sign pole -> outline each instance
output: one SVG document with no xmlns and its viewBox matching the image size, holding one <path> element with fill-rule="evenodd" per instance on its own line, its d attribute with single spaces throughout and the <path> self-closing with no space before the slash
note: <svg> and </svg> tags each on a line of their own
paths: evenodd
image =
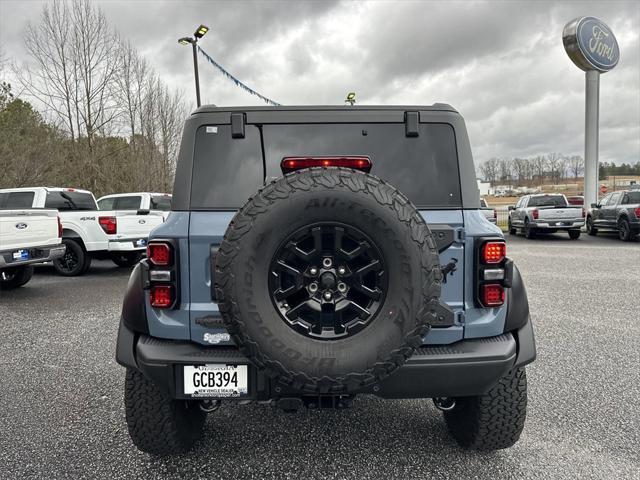
<svg viewBox="0 0 640 480">
<path fill-rule="evenodd" d="M 599 132 L 599 96 L 600 72 L 596 70 L 589 70 L 585 72 L 586 84 L 585 119 L 585 164 L 584 187 L 584 202 L 585 206 L 589 206 L 593 203 L 597 203 L 598 181 L 599 177 L 598 166 Z"/>
</svg>

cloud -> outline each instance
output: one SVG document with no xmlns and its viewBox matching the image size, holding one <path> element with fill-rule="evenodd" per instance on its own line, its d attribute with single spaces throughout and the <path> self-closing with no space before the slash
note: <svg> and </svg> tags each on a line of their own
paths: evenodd
<svg viewBox="0 0 640 480">
<path fill-rule="evenodd" d="M 347 91 L 356 91 L 361 104 L 428 104 L 441 101 L 454 105 L 466 118 L 475 159 L 532 155 L 554 151 L 579 155 L 584 147 L 584 74 L 571 63 L 562 48 L 561 35 L 563 25 L 577 16 L 594 15 L 606 21 L 616 34 L 622 51 L 619 66 L 601 77 L 601 107 L 600 158 L 605 161 L 637 163 L 640 159 L 640 3 L 633 1 L 582 1 L 562 2 L 540 1 L 484 1 L 322 2 L 318 1 L 250 2 L 167 1 L 139 2 L 103 0 L 97 2 L 120 33 L 134 42 L 165 81 L 172 87 L 184 90 L 186 100 L 194 100 L 191 52 L 176 43 L 178 37 L 192 32 L 202 22 L 212 28 L 201 44 L 213 57 L 244 82 L 266 96 L 284 104 L 341 104 Z M 0 40 L 7 55 L 23 59 L 22 32 L 27 19 L 36 19 L 43 2 L 0 1 Z M 261 105 L 260 100 L 241 90 L 208 65 L 200 63 L 203 100 L 220 105 Z"/>
</svg>

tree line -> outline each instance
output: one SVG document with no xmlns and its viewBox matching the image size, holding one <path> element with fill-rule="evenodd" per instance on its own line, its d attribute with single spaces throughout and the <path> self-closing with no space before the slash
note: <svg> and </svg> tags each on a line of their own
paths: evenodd
<svg viewBox="0 0 640 480">
<path fill-rule="evenodd" d="M 584 173 L 584 158 L 579 155 L 566 155 L 558 153 L 551 153 L 544 155 L 540 155 L 524 158 L 517 157 L 511 158 L 491 158 L 480 164 L 478 168 L 478 172 L 481 178 L 493 184 L 507 183 L 519 186 L 532 186 L 550 182 L 557 184 L 581 178 Z M 633 165 L 624 164 L 618 165 L 604 162 L 599 164 L 599 178 L 603 179 L 612 175 L 640 175 L 640 161 Z"/>
<path fill-rule="evenodd" d="M 37 22 L 27 25 L 24 38 L 29 61 L 24 64 L 15 64 L 10 68 L 17 81 L 14 86 L 2 80 L 0 93 L 0 188 L 40 185 L 66 186 L 91 189 L 96 195 L 130 191 L 171 191 L 182 127 L 187 111 L 181 93 L 171 91 L 131 43 L 124 39 L 109 25 L 103 12 L 88 0 L 57 1 L 44 6 Z M 1 60 L 3 77 L 10 69 Z"/>
</svg>

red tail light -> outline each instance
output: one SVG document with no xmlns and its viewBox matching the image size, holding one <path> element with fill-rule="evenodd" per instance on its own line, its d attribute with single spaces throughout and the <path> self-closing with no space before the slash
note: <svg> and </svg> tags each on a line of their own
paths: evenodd
<svg viewBox="0 0 640 480">
<path fill-rule="evenodd" d="M 366 156 L 329 156 L 325 157 L 284 157 L 281 162 L 281 168 L 284 174 L 289 173 L 296 170 L 315 167 L 340 167 L 356 169 L 369 172 L 372 165 L 370 158 Z"/>
<path fill-rule="evenodd" d="M 480 294 L 480 299 L 483 305 L 487 307 L 491 307 L 500 306 L 504 304 L 505 298 L 505 291 L 503 286 L 499 284 L 485 284 L 481 285 Z"/>
<path fill-rule="evenodd" d="M 172 262 L 172 252 L 171 248 L 168 244 L 164 243 L 150 243 L 147 247 L 147 257 L 152 264 L 156 266 L 169 266 Z"/>
<path fill-rule="evenodd" d="M 150 302 L 152 307 L 159 308 L 169 308 L 173 305 L 174 301 L 174 293 L 173 286 L 167 285 L 158 285 L 150 287 Z"/>
<path fill-rule="evenodd" d="M 117 221 L 116 217 L 106 216 L 108 217 L 99 217 L 98 220 L 100 225 L 106 234 L 117 234 Z"/>
<path fill-rule="evenodd" d="M 535 210 L 532 210 L 532 216 L 534 219 L 538 219 L 539 217 L 539 211 L 537 209 L 533 209 Z"/>
<path fill-rule="evenodd" d="M 57 217 L 58 229 L 58 237 L 61 238 L 62 238 L 63 234 L 63 227 L 61 221 L 60 216 Z"/>
<path fill-rule="evenodd" d="M 496 219 L 497 219 L 497 210 L 494 209 L 493 212 L 493 218 Z"/>
<path fill-rule="evenodd" d="M 635 215 L 639 220 L 640 218 L 640 207 L 639 207 L 634 210 Z"/>
<path fill-rule="evenodd" d="M 585 218 L 586 216 L 586 211 L 584 207 L 582 209 L 582 218 Z"/>
<path fill-rule="evenodd" d="M 482 246 L 481 255 L 481 259 L 482 263 L 487 264 L 496 264 L 500 263 L 505 259 L 506 255 L 506 245 L 504 241 L 488 241 Z"/>
</svg>

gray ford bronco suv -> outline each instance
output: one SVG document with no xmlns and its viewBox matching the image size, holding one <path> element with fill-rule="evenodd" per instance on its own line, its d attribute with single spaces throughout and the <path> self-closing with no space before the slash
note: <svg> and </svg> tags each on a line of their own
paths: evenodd
<svg viewBox="0 0 640 480">
<path fill-rule="evenodd" d="M 526 292 L 518 270 L 507 256 L 503 233 L 483 216 L 468 137 L 462 116 L 449 105 L 437 104 L 423 107 L 294 107 L 198 108 L 186 121 L 176 172 L 171 215 L 149 235 L 148 256 L 134 268 L 127 287 L 117 341 L 117 361 L 126 368 L 125 395 L 126 418 L 132 440 L 139 449 L 157 455 L 187 451 L 201 435 L 206 416 L 225 402 L 267 402 L 288 412 L 306 408 L 345 408 L 358 393 L 388 398 L 432 398 L 454 439 L 463 447 L 484 450 L 507 448 L 517 441 L 523 428 L 527 403 L 525 365 L 535 360 L 535 345 Z"/>
</svg>

